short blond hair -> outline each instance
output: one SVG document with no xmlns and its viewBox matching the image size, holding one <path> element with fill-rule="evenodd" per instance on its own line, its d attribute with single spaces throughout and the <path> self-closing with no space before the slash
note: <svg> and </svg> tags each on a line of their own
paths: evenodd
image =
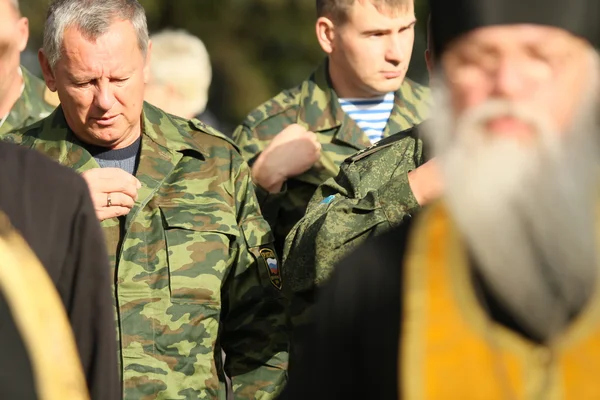
<svg viewBox="0 0 600 400">
<path fill-rule="evenodd" d="M 151 36 L 152 46 L 152 55 L 150 64 L 151 76 L 150 83 L 159 84 L 169 84 L 184 98 L 182 114 L 197 115 L 205 110 L 208 100 L 209 90 L 212 78 L 212 71 L 209 54 L 203 42 L 198 38 L 182 30 L 165 30 Z"/>
<path fill-rule="evenodd" d="M 356 1 L 364 1 L 362 0 L 316 0 L 316 5 L 318 16 L 323 17 L 321 16 L 329 17 L 338 22 L 343 22 L 346 20 L 348 12 Z M 414 0 L 363 0 L 365 1 L 369 1 L 377 7 L 385 8 L 393 10 L 402 9 L 413 4 Z"/>
</svg>

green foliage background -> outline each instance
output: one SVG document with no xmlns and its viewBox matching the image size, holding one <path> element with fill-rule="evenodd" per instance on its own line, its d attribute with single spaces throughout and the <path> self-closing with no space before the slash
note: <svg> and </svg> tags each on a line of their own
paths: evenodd
<svg viewBox="0 0 600 400">
<path fill-rule="evenodd" d="M 308 76 L 324 57 L 314 36 L 315 0 L 140 0 L 147 12 L 150 33 L 166 28 L 185 29 L 203 40 L 211 56 L 214 76 L 209 103 L 209 108 L 230 130 L 241 121 L 249 111 L 281 90 L 295 85 Z M 49 0 L 21 0 L 22 13 L 30 19 L 30 39 L 28 51 L 23 56 L 23 63 L 39 75 L 36 53 L 41 44 L 45 15 Z M 416 11 L 418 19 L 416 40 L 409 77 L 422 83 L 427 83 L 427 75 L 424 60 L 426 20 L 426 3 L 421 0 L 416 0 Z"/>
</svg>

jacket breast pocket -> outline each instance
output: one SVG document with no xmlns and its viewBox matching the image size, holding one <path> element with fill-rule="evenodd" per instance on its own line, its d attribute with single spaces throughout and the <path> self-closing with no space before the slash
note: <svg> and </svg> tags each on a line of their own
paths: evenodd
<svg viewBox="0 0 600 400">
<path fill-rule="evenodd" d="M 163 220 L 166 244 L 170 293 L 172 303 L 205 303 L 220 304 L 221 300 L 220 294 L 222 281 L 231 265 L 233 257 L 233 246 L 240 234 L 234 214 L 215 209 L 204 209 L 200 206 L 167 206 L 161 205 L 160 209 Z"/>
</svg>

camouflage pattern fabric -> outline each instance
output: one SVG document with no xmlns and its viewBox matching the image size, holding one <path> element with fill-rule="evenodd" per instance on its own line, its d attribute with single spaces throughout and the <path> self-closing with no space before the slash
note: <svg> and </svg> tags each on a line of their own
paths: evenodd
<svg viewBox="0 0 600 400">
<path fill-rule="evenodd" d="M 317 288 L 331 276 L 334 266 L 346 255 L 369 237 L 380 234 L 399 224 L 420 208 L 408 184 L 408 173 L 425 162 L 425 156 L 419 128 L 415 127 L 389 137 L 347 159 L 342 165 L 338 176 L 326 182 L 318 188 L 308 207 L 306 214 L 290 233 L 285 244 L 284 259 L 285 270 L 284 277 L 291 290 L 290 320 L 295 332 L 301 330 L 311 322 Z"/>
<path fill-rule="evenodd" d="M 231 377 L 235 399 L 274 399 L 286 382 L 288 343 L 285 316 L 286 302 L 282 292 L 281 273 L 273 247 L 273 237 L 268 224 L 261 216 L 247 165 L 229 139 L 196 120 L 188 121 L 169 115 L 146 103 L 142 116 L 143 130 L 140 160 L 136 176 L 142 183 L 138 200 L 121 227 L 118 218 L 102 222 L 115 275 L 115 292 L 125 400 L 159 399 L 225 399 L 225 383 L 224 371 Z M 4 139 L 41 151 L 61 163 L 82 172 L 99 166 L 89 153 L 77 144 L 60 107 L 47 118 L 21 131 L 5 135 Z M 227 354 L 224 366 L 221 349 Z"/>
<path fill-rule="evenodd" d="M 246 120 L 235 131 L 233 137 L 242 150 L 242 154 L 251 166 L 258 156 L 278 133 L 290 124 L 296 123 L 316 133 L 322 146 L 321 160 L 312 168 L 303 174 L 288 180 L 282 192 L 277 194 L 270 194 L 258 187 L 257 192 L 263 213 L 274 232 L 278 251 L 282 250 L 285 239 L 290 230 L 304 215 L 307 206 L 312 196 L 319 185 L 338 174 L 340 165 L 347 157 L 372 144 L 364 131 L 342 110 L 337 97 L 331 86 L 327 72 L 327 62 L 324 62 L 313 75 L 299 86 L 282 92 L 250 113 Z M 405 130 L 423 121 L 429 108 L 429 89 L 406 78 L 401 87 L 396 93 L 394 107 L 383 135 L 385 137 Z"/>
<path fill-rule="evenodd" d="M 55 108 L 47 99 L 47 89 L 45 82 L 34 76 L 21 65 L 22 74 L 24 82 L 24 89 L 22 95 L 13 106 L 7 118 L 0 127 L 0 135 L 4 134 L 8 132 L 28 126 L 48 116 Z"/>
</svg>

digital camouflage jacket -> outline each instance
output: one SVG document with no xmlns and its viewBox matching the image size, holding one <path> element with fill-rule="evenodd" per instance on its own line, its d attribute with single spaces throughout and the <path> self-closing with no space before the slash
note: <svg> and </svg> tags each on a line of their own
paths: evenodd
<svg viewBox="0 0 600 400">
<path fill-rule="evenodd" d="M 284 190 L 277 194 L 270 194 L 258 187 L 257 192 L 263 213 L 274 231 L 277 247 L 280 252 L 286 237 L 292 228 L 304 215 L 307 205 L 319 185 L 338 174 L 340 164 L 349 156 L 372 145 L 367 135 L 342 109 L 328 78 L 326 61 L 309 78 L 296 88 L 285 90 L 250 113 L 244 122 L 235 130 L 233 138 L 242 150 L 242 154 L 251 166 L 258 156 L 278 133 L 290 124 L 296 123 L 316 133 L 322 146 L 322 153 L 320 161 L 308 171 L 287 181 Z M 429 109 L 429 89 L 406 78 L 404 82 L 396 94 L 394 107 L 383 135 L 385 137 L 403 131 L 424 120 Z"/>
<path fill-rule="evenodd" d="M 142 116 L 143 128 L 141 151 L 136 176 L 142 184 L 135 206 L 126 218 L 106 220 L 102 222 L 114 271 L 117 325 L 119 333 L 125 399 L 225 399 L 225 371 L 232 380 L 235 399 L 273 399 L 285 383 L 288 345 L 285 326 L 285 308 L 280 269 L 273 248 L 273 238 L 268 225 L 261 215 L 254 193 L 248 167 L 232 143 L 222 135 L 196 120 L 187 121 L 167 114 L 145 103 Z M 4 138 L 38 150 L 63 164 L 82 172 L 99 166 L 89 153 L 76 144 L 60 106 L 53 114 L 23 131 L 8 135 Z M 227 354 L 224 366 L 221 349 Z"/>
<path fill-rule="evenodd" d="M 335 265 L 346 255 L 369 237 L 380 234 L 399 224 L 420 208 L 408 183 L 408 173 L 422 164 L 427 156 L 424 151 L 419 127 L 415 127 L 381 140 L 377 144 L 350 157 L 342 164 L 339 175 L 335 178 L 330 179 L 318 188 L 308 207 L 306 214 L 290 233 L 285 245 L 285 271 L 284 278 L 291 291 L 290 319 L 295 332 L 301 332 L 312 320 L 312 309 L 318 289 L 330 276 Z"/>
</svg>

